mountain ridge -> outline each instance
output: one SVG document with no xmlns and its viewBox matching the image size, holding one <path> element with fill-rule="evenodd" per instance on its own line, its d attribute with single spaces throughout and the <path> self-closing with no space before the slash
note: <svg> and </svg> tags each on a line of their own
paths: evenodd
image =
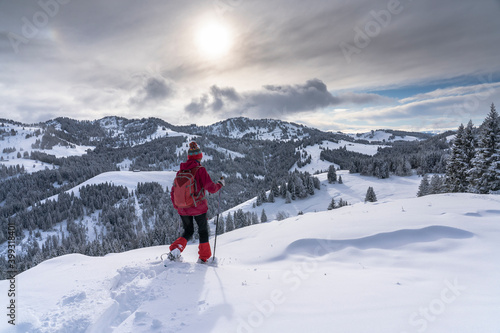
<svg viewBox="0 0 500 333">
<path fill-rule="evenodd" d="M 5 119 L 0 119 L 0 140 L 4 139 L 10 135 L 14 137 L 14 132 L 21 132 L 25 138 L 41 135 L 40 139 L 43 148 L 51 149 L 55 145 L 95 146 L 103 146 L 115 148 L 141 144 L 159 138 L 169 136 L 214 136 L 237 139 L 262 140 L 282 142 L 301 140 L 319 136 L 326 140 L 339 140 L 359 142 L 370 144 L 412 140 L 423 140 L 433 137 L 430 134 L 392 130 L 379 130 L 366 133 L 348 134 L 324 131 L 296 123 L 273 119 L 252 119 L 244 117 L 230 118 L 210 125 L 200 126 L 194 124 L 190 125 L 173 125 L 159 118 L 153 118 L 130 119 L 114 116 L 110 116 L 95 120 L 77 120 L 66 117 L 60 117 L 43 122 L 32 124 L 23 123 Z M 32 128 L 26 132 L 25 128 Z"/>
</svg>

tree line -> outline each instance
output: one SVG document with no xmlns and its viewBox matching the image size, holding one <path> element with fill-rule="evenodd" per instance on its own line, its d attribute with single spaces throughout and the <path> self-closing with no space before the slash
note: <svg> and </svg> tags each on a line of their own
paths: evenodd
<svg viewBox="0 0 500 333">
<path fill-rule="evenodd" d="M 496 193 L 500 193 L 500 120 L 494 104 L 492 103 L 488 114 L 479 128 L 475 128 L 471 120 L 465 127 L 462 123 L 458 129 L 454 139 L 449 158 L 447 162 L 444 176 L 434 175 L 431 179 L 424 177 L 421 182 L 417 195 L 420 196 L 430 194 L 450 192 L 454 193 L 461 192 L 477 193 L 481 194 Z"/>
</svg>

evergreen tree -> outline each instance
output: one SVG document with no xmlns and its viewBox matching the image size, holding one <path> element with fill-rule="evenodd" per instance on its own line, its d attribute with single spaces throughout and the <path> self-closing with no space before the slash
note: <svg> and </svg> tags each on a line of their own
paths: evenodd
<svg viewBox="0 0 500 333">
<path fill-rule="evenodd" d="M 286 198 L 287 192 L 287 185 L 285 181 L 284 180 L 281 182 L 280 189 L 280 196 L 284 199 Z"/>
<path fill-rule="evenodd" d="M 343 200 L 344 199 L 340 198 L 336 208 L 340 208 L 348 205 L 348 202 Z"/>
<path fill-rule="evenodd" d="M 261 219 L 261 223 L 264 223 L 268 221 L 268 219 L 264 209 L 262 211 L 260 221 Z"/>
<path fill-rule="evenodd" d="M 470 120 L 465 129 L 462 124 L 459 127 L 453 144 L 450 157 L 447 162 L 446 169 L 446 177 L 445 181 L 448 191 L 453 192 L 467 192 L 470 186 L 468 173 L 472 168 L 472 160 L 475 155 L 475 141 L 473 133 L 473 124 Z"/>
<path fill-rule="evenodd" d="M 446 187 L 444 177 L 442 177 L 438 175 L 433 175 L 430 181 L 429 192 L 429 194 L 434 194 L 445 193 L 446 191 Z"/>
<path fill-rule="evenodd" d="M 304 182 L 301 177 L 297 174 L 294 174 L 293 179 L 294 177 L 294 181 L 295 187 L 294 185 L 295 193 L 295 198 L 302 199 L 307 197 L 307 188 L 304 183 Z"/>
<path fill-rule="evenodd" d="M 259 219 L 257 213 L 253 212 L 251 214 L 251 223 L 252 225 L 257 224 L 259 223 Z"/>
<path fill-rule="evenodd" d="M 307 194 L 309 195 L 313 195 L 315 194 L 314 187 L 315 189 L 314 181 L 313 177 L 308 176 L 307 179 Z"/>
<path fill-rule="evenodd" d="M 474 127 L 471 119 L 468 123 L 464 130 L 463 143 L 464 141 L 464 152 L 468 168 L 472 168 L 472 160 L 475 156 L 475 151 L 476 143 L 474 135 Z"/>
<path fill-rule="evenodd" d="M 419 188 L 417 193 L 417 197 L 425 196 L 426 195 L 430 194 L 430 186 L 429 179 L 428 175 L 424 175 L 420 183 Z"/>
<path fill-rule="evenodd" d="M 242 209 L 239 209 L 235 212 L 234 216 L 234 220 L 235 228 L 238 229 L 247 226 L 248 224 L 246 220 L 245 214 Z"/>
<path fill-rule="evenodd" d="M 377 198 L 374 190 L 373 187 L 370 186 L 367 191 L 365 198 L 365 202 L 376 202 L 377 200 Z"/>
<path fill-rule="evenodd" d="M 276 180 L 277 179 L 273 179 L 271 183 L 271 192 L 272 192 L 274 197 L 278 197 L 280 194 L 280 189 Z"/>
<path fill-rule="evenodd" d="M 326 208 L 329 210 L 335 209 L 336 207 L 335 200 L 333 197 L 328 207 Z"/>
<path fill-rule="evenodd" d="M 225 223 L 226 225 L 226 232 L 229 232 L 235 229 L 234 220 L 233 222 L 232 214 L 230 213 L 228 213 Z"/>
<path fill-rule="evenodd" d="M 263 202 L 262 203 L 262 198 L 260 194 L 260 192 L 259 192 L 256 198 L 256 203 L 255 201 L 256 206 L 261 206 Z"/>
<path fill-rule="evenodd" d="M 338 183 L 341 184 L 343 184 L 342 176 L 340 174 L 338 178 Z"/>
<path fill-rule="evenodd" d="M 268 197 L 267 201 L 271 203 L 274 203 L 275 201 L 274 192 L 271 190 Z"/>
<path fill-rule="evenodd" d="M 446 167 L 446 182 L 449 192 L 465 192 L 466 188 L 467 180 L 467 166 L 465 162 L 464 141 L 464 128 L 463 124 L 460 124 L 452 146 L 451 153 L 449 160 Z"/>
<path fill-rule="evenodd" d="M 330 184 L 335 183 L 337 181 L 337 177 L 335 167 L 334 165 L 330 165 L 328 171 L 327 175 L 327 179 Z"/>
<path fill-rule="evenodd" d="M 267 197 L 266 192 L 263 188 L 260 192 L 261 198 L 262 203 L 268 202 L 267 201 Z"/>
<path fill-rule="evenodd" d="M 494 105 L 492 103 L 490 112 L 481 126 L 481 128 L 475 156 L 472 160 L 472 168 L 469 172 L 470 192 L 479 193 L 483 194 L 500 191 L 500 121 Z"/>
</svg>

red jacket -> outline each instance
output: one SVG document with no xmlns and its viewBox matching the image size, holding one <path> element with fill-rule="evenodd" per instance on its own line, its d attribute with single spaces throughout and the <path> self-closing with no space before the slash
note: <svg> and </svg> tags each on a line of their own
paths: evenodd
<svg viewBox="0 0 500 333">
<path fill-rule="evenodd" d="M 173 190 L 171 190 L 171 199 L 175 209 L 178 211 L 179 215 L 186 216 L 184 215 L 192 216 L 196 216 L 207 212 L 208 210 L 207 200 L 205 196 L 205 189 L 211 193 L 216 193 L 223 186 L 218 183 L 214 183 L 211 179 L 209 175 L 204 167 L 200 167 L 197 171 L 195 176 L 198 192 L 202 191 L 202 201 L 198 203 L 196 207 L 182 208 L 177 207 L 174 202 L 173 194 Z M 201 166 L 200 162 L 193 160 L 188 160 L 187 162 L 181 163 L 180 170 L 186 170 L 191 169 L 197 166 Z"/>
</svg>

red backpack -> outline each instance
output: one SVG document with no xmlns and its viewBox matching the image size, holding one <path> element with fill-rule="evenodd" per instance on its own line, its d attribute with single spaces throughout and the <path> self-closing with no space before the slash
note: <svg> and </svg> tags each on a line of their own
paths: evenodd
<svg viewBox="0 0 500 333">
<path fill-rule="evenodd" d="M 195 177 L 197 170 L 202 166 L 198 166 L 192 169 L 178 171 L 174 180 L 173 188 L 172 189 L 173 193 L 174 203 L 178 208 L 183 208 L 196 207 L 199 202 L 203 199 L 203 191 L 199 191 L 199 193 L 197 193 L 198 188 L 196 182 Z"/>
</svg>

